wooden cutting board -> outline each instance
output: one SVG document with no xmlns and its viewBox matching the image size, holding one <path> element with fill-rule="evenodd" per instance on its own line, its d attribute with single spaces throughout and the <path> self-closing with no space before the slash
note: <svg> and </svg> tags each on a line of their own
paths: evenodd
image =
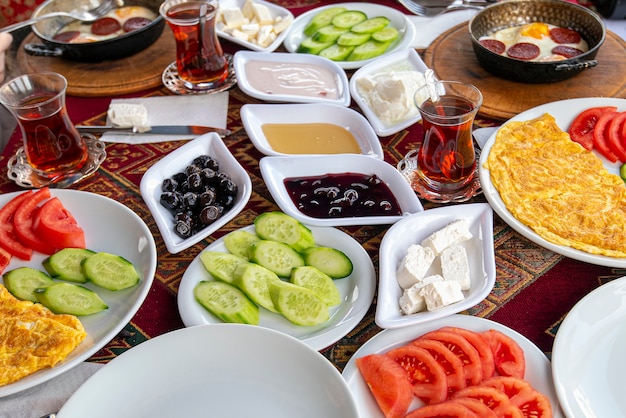
<svg viewBox="0 0 626 418">
<path fill-rule="evenodd" d="M 164 69 L 175 60 L 175 41 L 170 28 L 166 26 L 160 38 L 153 44 L 144 50 L 127 58 L 96 63 L 88 63 L 71 61 L 63 58 L 34 56 L 25 52 L 23 45 L 27 43 L 42 43 L 34 33 L 29 34 L 24 40 L 17 52 L 17 62 L 22 72 L 27 73 L 46 71 L 53 71 L 64 75 L 68 81 L 67 95 L 83 97 L 96 97 L 126 94 L 145 90 L 162 85 L 161 76 Z"/>
<path fill-rule="evenodd" d="M 474 54 L 471 42 L 467 22 L 450 29 L 435 40 L 424 53 L 424 63 L 434 71 L 437 77 L 442 80 L 454 80 L 468 82 L 479 88 L 483 95 L 483 104 L 479 111 L 479 115 L 498 120 L 506 120 L 530 108 L 547 103 L 567 99 L 587 97 L 626 97 L 626 43 L 615 33 L 608 31 L 605 40 L 596 57 L 599 65 L 585 70 L 573 77 L 559 82 L 540 84 L 529 84 L 510 81 L 496 77 L 482 68 Z"/>
</svg>

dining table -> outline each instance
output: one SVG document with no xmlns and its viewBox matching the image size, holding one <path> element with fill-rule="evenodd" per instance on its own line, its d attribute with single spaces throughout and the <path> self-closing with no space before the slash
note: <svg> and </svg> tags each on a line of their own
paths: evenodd
<svg viewBox="0 0 626 418">
<path fill-rule="evenodd" d="M 264 156 L 250 141 L 240 117 L 242 105 L 263 102 L 247 95 L 236 84 L 228 90 L 227 126 L 231 134 L 223 138 L 223 142 L 249 175 L 252 183 L 252 194 L 245 207 L 229 222 L 214 233 L 196 244 L 175 254 L 168 251 L 153 217 L 140 192 L 140 183 L 146 170 L 188 141 L 178 140 L 132 144 L 124 143 L 106 143 L 106 158 L 95 173 L 68 187 L 104 196 L 127 206 L 146 223 L 154 237 L 158 255 L 154 281 L 145 300 L 134 316 L 114 338 L 86 361 L 90 363 L 105 364 L 145 341 L 184 327 L 177 304 L 177 292 L 184 273 L 190 264 L 208 245 L 232 231 L 251 225 L 256 217 L 262 213 L 280 209 L 262 178 L 259 162 Z M 486 318 L 504 325 L 526 337 L 550 358 L 559 326 L 576 303 L 595 289 L 626 274 L 625 269 L 588 263 L 563 256 L 537 244 L 521 235 L 494 212 L 493 228 L 496 274 L 495 284 L 485 299 L 460 314 Z M 147 74 L 161 72 L 154 62 L 133 62 L 133 70 L 144 77 L 134 84 L 130 81 L 125 85 L 107 85 L 102 79 L 72 87 L 72 81 L 85 82 L 73 70 L 87 68 L 84 63 L 59 62 L 57 68 L 68 69 L 70 81 L 66 103 L 70 118 L 77 125 L 105 125 L 109 104 L 115 99 L 160 97 L 175 95 L 159 81 L 148 81 Z M 543 89 L 547 93 L 541 97 L 533 97 L 538 103 L 569 98 L 573 89 L 597 82 L 596 75 L 606 70 L 600 68 L 584 72 L 566 81 L 543 85 L 528 85 L 507 81 L 515 90 L 506 93 L 507 97 L 520 97 L 514 104 L 504 102 L 491 87 L 485 86 L 483 93 L 487 112 L 479 113 L 475 121 L 475 128 L 500 126 L 511 115 L 536 105 L 523 101 L 526 89 Z M 354 328 L 337 341 L 318 351 L 341 372 L 358 348 L 383 330 L 375 322 L 377 300 L 375 296 L 367 314 Z M 406 154 L 420 145 L 423 132 L 421 123 L 417 123 L 380 139 L 386 163 L 396 167 Z M 380 263 L 379 254 L 381 242 L 391 225 L 357 225 L 336 227 L 351 236 L 365 249 L 378 273 Z M 7 164 L 22 144 L 22 135 L 18 127 L 0 156 L 0 194 L 25 190 L 7 176 Z M 339 2 L 334 0 L 277 0 L 273 2 L 288 9 L 296 16 L 318 7 Z M 467 202 L 439 203 L 421 200 L 425 211 L 445 206 L 469 204 L 488 201 L 480 191 Z M 127 70 L 122 64 L 90 64 L 103 67 L 102 73 L 109 81 Z M 415 46 L 427 65 L 437 65 L 437 52 L 426 46 Z M 33 58 L 21 58 L 18 50 L 18 64 L 23 72 L 32 71 Z M 435 39 L 433 45 L 447 42 L 459 30 L 455 27 Z M 166 27 L 163 36 L 169 49 L 164 52 L 174 61 L 170 29 Z M 223 51 L 232 54 L 243 47 L 222 39 Z M 471 72 L 467 67 L 449 68 L 447 78 Z M 382 4 L 409 14 L 398 2 L 389 0 L 372 2 Z M 496 78 L 485 75 L 476 81 L 502 83 Z M 620 87 L 609 95 L 624 98 L 624 90 Z M 610 36 L 610 40 L 623 49 L 623 39 Z M 620 50 L 621 55 L 610 58 L 626 63 L 626 55 Z M 361 112 L 353 101 L 349 107 Z M 133 78 L 129 74 L 123 73 L 121 79 Z M 349 78 L 355 70 L 346 70 Z M 163 48 L 156 44 L 148 48 Z"/>
</svg>

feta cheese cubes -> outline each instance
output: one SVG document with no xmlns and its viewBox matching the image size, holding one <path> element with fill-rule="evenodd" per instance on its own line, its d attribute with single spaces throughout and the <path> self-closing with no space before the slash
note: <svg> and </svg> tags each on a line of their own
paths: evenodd
<svg viewBox="0 0 626 418">
<path fill-rule="evenodd" d="M 435 255 L 431 248 L 421 246 L 421 245 L 414 244 L 410 246 L 406 255 L 401 262 L 397 272 L 397 279 L 398 283 L 403 289 L 407 289 L 422 280 L 435 258 Z"/>
</svg>

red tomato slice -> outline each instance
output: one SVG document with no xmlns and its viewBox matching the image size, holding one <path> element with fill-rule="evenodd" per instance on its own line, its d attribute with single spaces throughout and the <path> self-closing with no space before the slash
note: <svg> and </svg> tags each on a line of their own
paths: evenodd
<svg viewBox="0 0 626 418">
<path fill-rule="evenodd" d="M 31 194 L 31 190 L 18 195 L 12 199 L 0 209 L 0 247 L 11 254 L 23 260 L 30 260 L 32 256 L 32 249 L 22 244 L 18 239 L 15 233 L 13 222 L 14 215 L 17 209 L 22 203 Z"/>
<path fill-rule="evenodd" d="M 476 385 L 482 381 L 482 372 L 480 358 L 477 350 L 461 335 L 451 332 L 439 330 L 435 330 L 421 336 L 420 339 L 430 339 L 442 342 L 448 348 L 460 358 L 463 363 L 464 372 L 467 386 Z"/>
<path fill-rule="evenodd" d="M 612 162 L 616 162 L 618 159 L 617 155 L 610 150 L 608 143 L 609 141 L 607 131 L 609 124 L 618 114 L 617 112 L 605 112 L 597 120 L 593 133 L 593 142 L 594 148 L 599 152 L 607 159 Z"/>
<path fill-rule="evenodd" d="M 413 400 L 413 390 L 404 369 L 390 357 L 382 354 L 372 354 L 356 359 L 356 365 L 375 399 L 386 418 L 399 418 L 404 417 Z"/>
<path fill-rule="evenodd" d="M 438 404 L 428 405 L 414 410 L 407 414 L 405 418 L 482 418 L 482 417 L 460 403 L 450 402 L 444 402 Z"/>
<path fill-rule="evenodd" d="M 447 376 L 448 394 L 451 394 L 466 387 L 466 381 L 463 367 L 463 363 L 458 356 L 449 349 L 442 343 L 436 340 L 424 339 L 418 339 L 412 342 L 412 345 L 425 349 L 429 352 L 442 367 Z"/>
<path fill-rule="evenodd" d="M 523 380 L 525 373 L 525 359 L 523 350 L 513 339 L 501 332 L 493 329 L 482 333 L 482 334 L 488 342 L 491 348 L 494 357 L 496 370 L 502 375 L 507 376 L 512 376 Z"/>
<path fill-rule="evenodd" d="M 516 406 L 512 404 L 508 397 L 503 393 L 493 387 L 483 386 L 471 386 L 456 393 L 452 398 L 452 400 L 457 400 L 466 397 L 479 400 L 486 405 L 496 413 L 496 416 L 504 418 L 523 418 L 522 412 Z"/>
<path fill-rule="evenodd" d="M 3 272 L 9 264 L 11 260 L 12 256 L 13 255 L 9 252 L 0 247 L 0 274 L 4 273 Z"/>
<path fill-rule="evenodd" d="M 581 144 L 586 150 L 593 150 L 593 133 L 598 119 L 604 112 L 617 110 L 617 108 L 613 106 L 608 106 L 606 107 L 596 107 L 587 109 L 583 111 L 575 118 L 570 127 L 568 132 L 572 140 Z"/>
<path fill-rule="evenodd" d="M 550 402 L 546 396 L 535 390 L 531 389 L 515 396 L 510 402 L 517 407 L 522 413 L 525 418 L 552 418 L 553 415 Z"/>
<path fill-rule="evenodd" d="M 470 343 L 478 352 L 481 364 L 482 374 L 482 379 L 484 380 L 492 377 L 495 373 L 495 365 L 493 355 L 490 346 L 480 333 L 470 330 L 458 327 L 449 327 L 451 326 L 441 328 L 442 331 L 454 332 L 462 336 L 470 342 Z"/>
<path fill-rule="evenodd" d="M 50 197 L 50 192 L 47 187 L 38 190 L 23 201 L 16 211 L 14 215 L 13 221 L 17 238 L 25 245 L 39 252 L 50 255 L 55 252 L 55 248 L 36 235 L 33 230 L 32 226 L 36 211 L 38 211 L 38 204 Z"/>
<path fill-rule="evenodd" d="M 427 350 L 411 345 L 406 345 L 389 351 L 387 355 L 400 365 L 406 371 L 410 383 L 413 389 L 413 394 L 428 404 L 437 403 L 445 401 L 448 393 L 447 384 L 447 378 L 443 369 Z"/>
<path fill-rule="evenodd" d="M 622 132 L 626 118 L 626 112 L 619 112 L 609 123 L 606 132 L 606 134 L 608 145 L 612 152 L 618 157 L 619 161 L 623 163 L 626 162 L 626 144 L 623 140 Z"/>
<path fill-rule="evenodd" d="M 518 395 L 522 393 L 530 390 L 534 390 L 530 384 L 525 380 L 510 376 L 495 376 L 489 379 L 488 379 L 481 383 L 481 385 L 493 387 L 499 390 L 505 394 L 511 399 Z"/>
<path fill-rule="evenodd" d="M 477 399 L 466 397 L 454 399 L 447 402 L 452 402 L 461 404 L 475 413 L 478 417 L 483 418 L 497 418 L 496 413 L 485 404 L 481 401 Z"/>
<path fill-rule="evenodd" d="M 73 216 L 63 205 L 57 197 L 53 197 L 44 203 L 33 222 L 33 229 L 35 233 L 53 246 L 58 249 L 69 248 L 85 248 L 85 238 L 83 229 L 78 224 Z"/>
</svg>

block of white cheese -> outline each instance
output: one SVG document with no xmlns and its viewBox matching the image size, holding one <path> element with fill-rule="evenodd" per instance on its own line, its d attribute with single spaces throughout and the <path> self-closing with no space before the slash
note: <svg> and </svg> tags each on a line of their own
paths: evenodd
<svg viewBox="0 0 626 418">
<path fill-rule="evenodd" d="M 404 290 L 402 295 L 399 300 L 399 304 L 402 311 L 405 315 L 410 315 L 422 311 L 426 309 L 426 303 L 424 297 L 420 295 L 420 290 L 425 286 L 431 283 L 444 280 L 442 276 L 438 275 L 431 275 L 418 282 L 409 288 Z"/>
<path fill-rule="evenodd" d="M 237 8 L 226 8 L 221 11 L 221 17 L 226 26 L 231 29 L 238 28 L 245 24 L 250 22 L 242 13 L 241 9 Z"/>
<path fill-rule="evenodd" d="M 470 278 L 469 263 L 466 249 L 461 245 L 457 244 L 453 244 L 442 251 L 440 258 L 443 278 L 447 281 L 457 281 L 460 285 L 462 290 L 470 290 Z"/>
<path fill-rule="evenodd" d="M 396 275 L 397 281 L 401 288 L 407 289 L 423 279 L 435 258 L 435 254 L 431 248 L 422 246 L 417 244 L 413 244 L 408 248 L 407 253 L 400 263 Z"/>
<path fill-rule="evenodd" d="M 443 228 L 435 232 L 421 242 L 421 246 L 430 247 L 435 253 L 435 255 L 439 256 L 443 250 L 452 245 L 458 243 L 471 239 L 473 236 L 469 230 L 469 226 L 466 219 L 462 218 L 463 219 L 458 219 L 450 223 Z"/>
<path fill-rule="evenodd" d="M 455 281 L 447 281 L 436 281 L 428 284 L 420 289 L 419 293 L 424 299 L 428 311 L 432 311 L 452 304 L 464 300 L 464 296 L 459 283 Z"/>
<path fill-rule="evenodd" d="M 109 107 L 107 114 L 109 120 L 113 126 L 124 128 L 129 128 L 134 127 L 137 131 L 142 132 L 149 130 L 147 110 L 143 104 L 119 103 L 112 103 Z"/>
</svg>

